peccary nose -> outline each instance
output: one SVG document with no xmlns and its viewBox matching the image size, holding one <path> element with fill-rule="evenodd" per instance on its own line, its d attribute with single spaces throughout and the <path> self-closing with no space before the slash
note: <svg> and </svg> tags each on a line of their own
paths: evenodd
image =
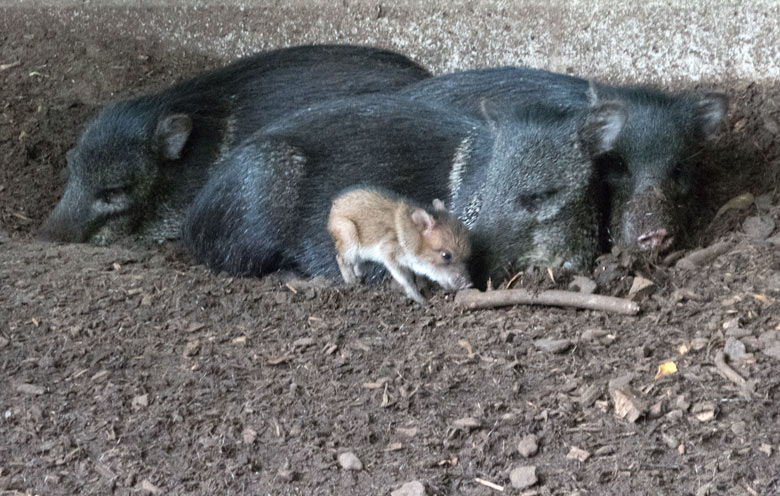
<svg viewBox="0 0 780 496">
<path fill-rule="evenodd" d="M 661 228 L 644 233 L 637 238 L 637 243 L 640 250 L 645 251 L 659 251 L 664 250 L 672 244 L 673 238 L 669 236 L 666 228 Z"/>
</svg>

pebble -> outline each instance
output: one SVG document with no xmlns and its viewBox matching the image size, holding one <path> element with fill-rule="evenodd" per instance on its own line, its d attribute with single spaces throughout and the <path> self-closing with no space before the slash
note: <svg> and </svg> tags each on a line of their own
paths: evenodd
<svg viewBox="0 0 780 496">
<path fill-rule="evenodd" d="M 541 351 L 555 354 L 564 352 L 569 349 L 572 345 L 571 341 L 567 339 L 556 340 L 548 339 L 540 339 L 535 341 L 534 340 L 534 345 L 537 349 Z"/>
<path fill-rule="evenodd" d="M 536 468 L 535 466 L 519 466 L 510 471 L 510 480 L 513 487 L 519 489 L 524 489 L 532 486 L 537 483 Z"/>
<path fill-rule="evenodd" d="M 533 434 L 529 434 L 520 441 L 517 446 L 519 454 L 525 458 L 528 458 L 535 455 L 538 450 L 538 441 L 537 437 Z"/>
<path fill-rule="evenodd" d="M 363 464 L 353 452 L 343 452 L 338 457 L 338 461 L 341 467 L 346 470 L 352 470 L 359 471 L 363 469 Z"/>
<path fill-rule="evenodd" d="M 730 361 L 738 361 L 744 359 L 746 352 L 746 348 L 744 344 L 739 340 L 733 337 L 729 337 L 726 342 L 724 348 L 724 352 L 728 357 Z"/>
<path fill-rule="evenodd" d="M 391 496 L 425 496 L 426 492 L 424 485 L 418 480 L 415 480 L 410 482 L 406 483 L 396 490 L 391 492 Z"/>
</svg>

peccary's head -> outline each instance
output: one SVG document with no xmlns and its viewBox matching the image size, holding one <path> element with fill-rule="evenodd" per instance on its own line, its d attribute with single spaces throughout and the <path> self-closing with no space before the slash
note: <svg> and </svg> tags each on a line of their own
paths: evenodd
<svg viewBox="0 0 780 496">
<path fill-rule="evenodd" d="M 609 102 L 595 102 L 586 113 L 536 105 L 520 108 L 512 115 L 493 119 L 493 127 L 496 135 L 490 164 L 484 186 L 477 191 L 466 210 L 476 209 L 479 213 L 467 222 L 473 229 L 474 252 L 482 256 L 475 269 L 490 276 L 495 284 L 519 268 L 530 265 L 559 266 L 569 269 L 587 268 L 597 254 L 597 222 L 594 201 L 594 175 L 592 159 L 611 150 L 627 118 L 621 103 Z"/>
<path fill-rule="evenodd" d="M 155 202 L 151 199 L 159 185 L 160 168 L 169 162 L 179 159 L 192 129 L 190 116 L 183 114 L 164 114 L 158 117 L 155 112 L 139 107 L 138 102 L 124 101 L 106 107 L 86 126 L 74 148 L 67 153 L 66 184 L 62 198 L 41 226 L 38 234 L 40 238 L 51 241 L 108 243 L 119 236 L 133 231 L 147 218 L 154 214 Z"/>
<path fill-rule="evenodd" d="M 408 254 L 406 262 L 410 264 L 413 271 L 424 275 L 449 290 L 460 290 L 471 286 L 467 263 L 471 253 L 471 246 L 468 231 L 459 219 L 450 213 L 439 199 L 433 201 L 433 211 L 429 212 L 422 208 L 413 209 L 409 218 L 411 230 L 416 231 L 417 236 L 408 237 L 409 228 L 398 232 L 401 245 Z"/>
<path fill-rule="evenodd" d="M 696 157 L 706 143 L 714 138 L 717 129 L 727 110 L 726 96 L 718 93 L 685 93 L 673 95 L 645 88 L 622 88 L 616 96 L 626 105 L 628 119 L 612 151 L 601 156 L 597 163 L 598 170 L 611 197 L 604 220 L 608 226 L 608 236 L 613 244 L 639 251 L 663 251 L 670 247 L 684 225 L 687 203 L 692 185 L 693 169 Z"/>
</svg>

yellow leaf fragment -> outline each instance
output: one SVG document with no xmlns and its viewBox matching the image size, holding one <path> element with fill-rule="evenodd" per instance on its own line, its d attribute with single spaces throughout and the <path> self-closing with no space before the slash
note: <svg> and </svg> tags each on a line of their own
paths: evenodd
<svg viewBox="0 0 780 496">
<path fill-rule="evenodd" d="M 752 294 L 753 298 L 765 304 L 770 304 L 771 302 L 770 300 L 766 295 L 762 294 Z"/>
<path fill-rule="evenodd" d="M 655 376 L 655 380 L 663 376 L 673 374 L 679 372 L 676 365 L 673 361 L 669 361 L 663 363 L 658 366 L 658 370 Z"/>
</svg>

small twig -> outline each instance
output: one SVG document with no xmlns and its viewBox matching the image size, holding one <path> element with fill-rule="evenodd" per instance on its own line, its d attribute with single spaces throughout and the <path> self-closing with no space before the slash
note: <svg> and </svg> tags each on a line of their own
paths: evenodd
<svg viewBox="0 0 780 496">
<path fill-rule="evenodd" d="M 722 376 L 728 380 L 739 386 L 746 391 L 748 391 L 747 381 L 738 373 L 727 364 L 725 362 L 725 353 L 722 351 L 718 351 L 714 358 L 714 363 L 716 368 L 720 374 Z"/>
<path fill-rule="evenodd" d="M 504 492 L 504 487 L 499 485 L 479 478 L 474 478 L 475 482 L 500 492 Z"/>
<path fill-rule="evenodd" d="M 677 261 L 676 266 L 678 268 L 693 270 L 714 261 L 718 257 L 729 251 L 732 247 L 730 243 L 726 242 L 718 242 L 707 247 L 694 251 Z"/>
<path fill-rule="evenodd" d="M 484 293 L 474 289 L 459 291 L 455 299 L 455 303 L 470 310 L 477 309 L 492 308 L 520 304 L 558 306 L 571 307 L 634 315 L 638 313 L 640 309 L 638 304 L 627 299 L 600 295 L 586 294 L 575 292 L 556 290 L 543 291 L 537 294 L 522 289 L 496 290 Z"/>
<path fill-rule="evenodd" d="M 21 61 L 19 60 L 11 63 L 1 64 L 0 65 L 0 71 L 4 71 L 21 65 Z"/>
</svg>

